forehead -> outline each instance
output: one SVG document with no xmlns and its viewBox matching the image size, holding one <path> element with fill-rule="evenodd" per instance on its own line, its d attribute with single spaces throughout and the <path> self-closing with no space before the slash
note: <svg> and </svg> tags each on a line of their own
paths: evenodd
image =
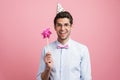
<svg viewBox="0 0 120 80">
<path fill-rule="evenodd" d="M 60 24 L 65 23 L 70 23 L 70 20 L 67 18 L 60 18 L 58 19 L 57 19 L 56 23 L 62 23 Z"/>
</svg>

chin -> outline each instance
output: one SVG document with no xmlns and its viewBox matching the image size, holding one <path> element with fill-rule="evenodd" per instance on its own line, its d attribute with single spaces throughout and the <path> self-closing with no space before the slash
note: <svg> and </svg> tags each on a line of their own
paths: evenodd
<svg viewBox="0 0 120 80">
<path fill-rule="evenodd" d="M 70 37 L 68 36 L 67 35 L 63 37 L 59 35 L 58 38 L 61 40 L 66 40 Z"/>
<path fill-rule="evenodd" d="M 65 37 L 61 37 L 61 40 L 67 40 L 69 38 Z"/>
</svg>

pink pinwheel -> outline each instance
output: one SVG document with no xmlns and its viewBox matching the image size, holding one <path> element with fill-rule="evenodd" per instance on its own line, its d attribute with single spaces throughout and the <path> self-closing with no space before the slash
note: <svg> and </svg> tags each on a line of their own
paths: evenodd
<svg viewBox="0 0 120 80">
<path fill-rule="evenodd" d="M 49 38 L 51 34 L 50 28 L 46 28 L 48 29 L 43 30 L 43 33 L 42 31 L 43 38 Z"/>
</svg>

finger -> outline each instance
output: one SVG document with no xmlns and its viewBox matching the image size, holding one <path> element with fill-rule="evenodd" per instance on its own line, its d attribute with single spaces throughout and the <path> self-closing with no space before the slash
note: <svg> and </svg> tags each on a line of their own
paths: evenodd
<svg viewBox="0 0 120 80">
<path fill-rule="evenodd" d="M 46 56 L 51 56 L 51 54 L 46 54 Z"/>
<path fill-rule="evenodd" d="M 49 59 L 53 59 L 52 58 L 51 56 L 45 56 L 45 60 Z"/>
<path fill-rule="evenodd" d="M 52 56 L 51 55 L 47 55 L 44 57 L 48 58 L 52 58 Z"/>
<path fill-rule="evenodd" d="M 51 58 L 51 55 L 46 55 L 45 57 L 47 58 Z"/>
<path fill-rule="evenodd" d="M 52 61 L 52 58 L 50 58 L 46 57 L 45 59 L 45 63 L 46 62 Z"/>
<path fill-rule="evenodd" d="M 47 61 L 52 61 L 52 59 L 51 58 L 47 58 Z"/>
<path fill-rule="evenodd" d="M 49 52 L 45 53 L 48 54 L 52 54 Z"/>
<path fill-rule="evenodd" d="M 48 65 L 50 63 L 52 63 L 52 60 L 47 60 Z"/>
</svg>

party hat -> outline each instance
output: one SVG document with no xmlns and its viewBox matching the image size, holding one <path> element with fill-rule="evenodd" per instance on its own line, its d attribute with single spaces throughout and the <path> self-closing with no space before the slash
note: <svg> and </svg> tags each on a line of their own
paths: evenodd
<svg viewBox="0 0 120 80">
<path fill-rule="evenodd" d="M 62 12 L 64 12 L 65 11 L 63 7 L 62 8 L 61 4 L 58 3 L 57 6 L 57 13 Z"/>
</svg>

